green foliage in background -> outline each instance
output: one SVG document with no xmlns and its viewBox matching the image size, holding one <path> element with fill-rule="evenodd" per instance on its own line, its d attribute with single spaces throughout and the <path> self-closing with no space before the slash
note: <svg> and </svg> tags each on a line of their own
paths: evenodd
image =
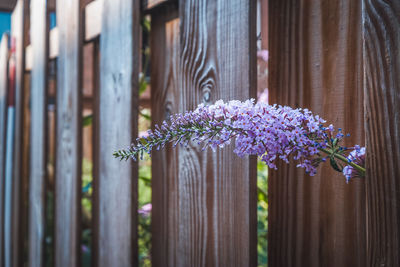
<svg viewBox="0 0 400 267">
<path fill-rule="evenodd" d="M 149 216 L 139 214 L 138 221 L 139 222 L 138 229 L 138 239 L 139 261 L 139 266 L 144 267 L 151 267 L 151 257 L 150 253 L 151 249 L 151 215 L 147 215 Z M 140 210 L 144 205 L 151 203 L 151 159 L 147 154 L 143 159 L 139 161 L 139 170 L 138 193 L 138 205 Z M 141 116 L 139 118 L 139 133 L 142 133 L 146 131 L 151 128 L 151 120 L 150 122 L 151 113 L 149 109 L 142 109 L 140 112 Z"/>
<path fill-rule="evenodd" d="M 92 170 L 93 166 L 91 161 L 83 157 L 82 170 L 82 196 L 81 200 L 82 210 L 82 233 L 81 240 L 82 262 L 82 267 L 91 267 L 91 254 L 92 248 L 91 244 L 92 234 L 92 191 L 93 191 L 92 187 L 93 179 L 92 174 Z"/>
<path fill-rule="evenodd" d="M 139 222 L 138 229 L 138 238 L 139 262 L 139 266 L 146 267 L 151 267 L 151 259 L 150 255 L 151 247 L 151 215 L 143 215 L 139 214 L 138 221 Z M 148 156 L 139 162 L 139 175 L 138 188 L 139 192 L 138 197 L 138 204 L 140 209 L 145 205 L 151 203 L 151 160 Z"/>
<path fill-rule="evenodd" d="M 258 178 L 257 176 L 258 196 L 257 213 L 258 223 L 257 227 L 258 241 L 257 247 L 258 255 L 258 265 L 259 267 L 263 266 L 267 266 L 267 235 L 268 225 L 267 221 L 268 217 L 268 194 L 267 196 L 268 188 L 268 168 L 264 162 L 258 161 L 257 166 L 257 170 Z"/>
</svg>

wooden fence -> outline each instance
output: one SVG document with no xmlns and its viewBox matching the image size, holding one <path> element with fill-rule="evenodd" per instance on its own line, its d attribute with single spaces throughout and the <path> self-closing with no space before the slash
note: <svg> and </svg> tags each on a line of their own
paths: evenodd
<svg viewBox="0 0 400 267">
<path fill-rule="evenodd" d="M 138 165 L 132 162 L 120 162 L 112 157 L 113 151 L 126 146 L 136 138 L 138 129 L 138 82 L 141 60 L 141 37 L 140 20 L 145 15 L 151 15 L 151 104 L 153 124 L 159 123 L 171 114 L 193 108 L 200 103 L 211 103 L 219 99 L 245 99 L 256 96 L 257 81 L 256 66 L 256 1 L 228 0 L 150 0 L 146 1 L 132 0 L 18 0 L 15 6 L 7 0 L 3 8 L 13 6 L 11 35 L 2 37 L 0 52 L 0 266 L 45 266 L 45 240 L 46 188 L 55 187 L 54 266 L 79 266 L 81 261 L 81 186 L 83 142 L 82 117 L 86 108 L 93 114 L 93 135 L 89 141 L 93 148 L 94 205 L 92 266 L 137 266 L 137 195 Z M 324 166 L 315 177 L 306 176 L 292 165 L 280 165 L 278 171 L 271 171 L 269 179 L 269 219 L 268 250 L 269 266 L 400 266 L 400 232 L 400 2 L 375 0 L 337 1 L 311 0 L 262 0 L 262 47 L 270 51 L 269 74 L 270 102 L 309 108 L 353 135 L 348 144 L 367 144 L 367 177 L 346 183 L 343 177 Z M 256 166 L 254 158 L 238 159 L 229 148 L 213 153 L 194 148 L 167 150 L 152 154 L 152 261 L 154 266 L 257 266 Z M 50 15 L 56 13 L 56 26 L 50 29 Z M 90 79 L 91 89 L 83 88 L 86 79 Z M 85 61 L 84 53 L 91 53 L 91 62 Z M 48 166 L 49 161 L 56 163 L 54 172 Z"/>
</svg>

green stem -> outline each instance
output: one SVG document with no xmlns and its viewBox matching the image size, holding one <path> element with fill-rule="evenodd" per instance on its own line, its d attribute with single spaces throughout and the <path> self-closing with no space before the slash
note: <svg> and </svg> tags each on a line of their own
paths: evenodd
<svg viewBox="0 0 400 267">
<path fill-rule="evenodd" d="M 355 162 L 350 162 L 343 156 L 342 155 L 333 153 L 331 150 L 322 148 L 319 148 L 319 150 L 329 155 L 332 155 L 332 153 L 334 157 L 351 166 L 359 171 L 359 173 L 365 176 L 366 171 L 365 168 L 362 167 L 357 164 L 353 163 Z"/>
</svg>

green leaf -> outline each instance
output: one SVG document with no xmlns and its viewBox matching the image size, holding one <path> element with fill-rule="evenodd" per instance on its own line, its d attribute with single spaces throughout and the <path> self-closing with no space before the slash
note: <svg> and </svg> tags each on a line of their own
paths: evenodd
<svg viewBox="0 0 400 267">
<path fill-rule="evenodd" d="M 145 32 L 150 32 L 151 26 L 150 20 L 149 20 L 145 18 L 143 18 L 141 24 L 142 27 Z"/>
<path fill-rule="evenodd" d="M 139 180 L 140 178 L 146 185 L 151 186 L 151 179 L 149 177 L 139 176 Z"/>
<path fill-rule="evenodd" d="M 91 125 L 93 120 L 93 116 L 92 114 L 90 115 L 84 116 L 82 121 L 83 125 L 83 127 L 85 127 Z"/>
<path fill-rule="evenodd" d="M 335 160 L 333 156 L 331 156 L 330 159 L 330 163 L 333 169 L 339 172 L 342 172 L 342 169 L 340 169 Z"/>
<path fill-rule="evenodd" d="M 335 148 L 338 142 L 338 138 L 335 138 L 333 142 L 333 145 Z"/>
<path fill-rule="evenodd" d="M 139 111 L 139 115 L 141 116 L 147 120 L 151 121 L 151 116 L 141 112 L 142 111 Z"/>
<path fill-rule="evenodd" d="M 141 80 L 139 86 L 139 96 L 143 94 L 144 93 L 146 89 L 148 84 L 144 78 L 142 79 Z"/>
<path fill-rule="evenodd" d="M 261 188 L 258 186 L 257 189 L 259 195 L 261 195 L 264 200 L 267 200 L 268 199 L 267 192 L 266 192 Z M 260 200 L 260 197 L 259 198 Z"/>
<path fill-rule="evenodd" d="M 92 182 L 90 182 L 82 188 L 82 192 L 85 193 L 87 193 L 92 186 Z"/>
</svg>

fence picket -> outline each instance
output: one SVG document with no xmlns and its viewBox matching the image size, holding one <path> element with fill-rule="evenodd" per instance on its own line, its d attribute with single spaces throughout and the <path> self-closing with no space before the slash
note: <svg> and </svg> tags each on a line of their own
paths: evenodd
<svg viewBox="0 0 400 267">
<path fill-rule="evenodd" d="M 137 163 L 128 162 L 121 162 L 113 157 L 113 152 L 131 143 L 137 135 L 138 94 L 139 40 L 140 26 L 139 22 L 140 14 L 140 0 L 104 0 L 100 41 L 100 80 L 99 103 L 99 166 L 97 186 L 98 202 L 97 208 L 98 220 L 98 243 L 96 254 L 98 266 L 137 266 L 138 259 L 137 254 L 137 176 Z"/>
<path fill-rule="evenodd" d="M 7 92 L 7 87 L 8 79 L 7 75 L 8 57 L 9 50 L 8 49 L 8 34 L 3 34 L 0 44 L 0 197 L 0 229 L 3 229 L 4 225 L 4 217 L 3 213 L 4 207 L 4 191 L 5 169 L 6 137 L 6 126 Z M 4 265 L 4 239 L 3 232 L 4 231 L 0 230 L 0 265 Z"/>
<path fill-rule="evenodd" d="M 178 193 L 178 152 L 170 146 L 162 151 L 158 151 L 152 154 L 152 262 L 153 266 L 177 266 L 177 260 L 175 250 L 178 245 L 179 225 L 177 225 L 179 208 L 177 195 Z M 152 66 L 151 75 L 151 90 L 152 102 L 151 110 L 153 129 L 155 124 L 159 124 L 171 114 L 179 112 L 179 96 L 180 92 L 178 76 L 180 54 L 179 37 L 179 15 L 177 10 L 164 10 L 152 14 L 151 27 L 151 62 L 158 62 Z"/>
<path fill-rule="evenodd" d="M 55 218 L 56 222 L 55 227 L 55 266 L 80 266 L 80 249 L 81 235 L 80 231 L 81 217 L 81 198 L 82 185 L 81 181 L 82 157 L 82 119 L 81 102 L 82 90 L 81 86 L 82 64 L 81 58 L 82 54 L 82 23 L 80 0 L 57 0 L 56 7 L 58 35 L 57 86 L 57 105 L 56 109 L 57 115 L 56 123 L 57 127 L 56 134 L 56 179 L 55 197 L 56 201 Z"/>
<path fill-rule="evenodd" d="M 31 0 L 30 5 L 30 24 L 31 26 L 30 35 L 32 50 L 31 90 L 31 137 L 30 166 L 29 199 L 30 204 L 29 215 L 29 267 L 42 267 L 44 261 L 45 213 L 46 157 L 47 148 L 46 141 L 46 118 L 47 111 L 46 106 L 48 51 L 48 36 L 47 15 L 47 9 L 46 0 Z"/>
<path fill-rule="evenodd" d="M 11 17 L 11 36 L 15 46 L 15 120 L 14 151 L 13 170 L 12 209 L 12 223 L 11 262 L 11 266 L 21 266 L 24 259 L 24 243 L 25 237 L 24 233 L 26 233 L 25 227 L 27 224 L 27 196 L 24 187 L 27 181 L 27 174 L 24 170 L 24 160 L 28 157 L 23 153 L 24 143 L 23 134 L 25 130 L 23 122 L 24 120 L 24 101 L 25 97 L 24 82 L 24 76 L 25 66 L 24 62 L 25 54 L 25 47 L 27 36 L 27 29 L 26 24 L 28 8 L 26 3 L 22 0 L 18 0 Z"/>
<path fill-rule="evenodd" d="M 82 46 L 84 42 L 94 42 L 93 80 L 95 85 L 91 104 L 93 108 L 93 215 L 92 266 L 137 266 L 137 163 L 117 161 L 112 153 L 134 141 L 137 134 L 140 22 L 141 15 L 152 14 L 151 49 L 152 64 L 151 77 L 153 127 L 174 113 L 193 109 L 200 103 L 256 97 L 256 1 L 228 0 L 94 0 L 57 0 L 57 27 L 50 35 L 47 24 L 49 11 L 54 11 L 55 0 L 18 0 L 13 12 L 11 35 L 16 48 L 8 71 L 8 36 L 3 35 L 0 47 L 0 266 L 23 266 L 27 250 L 30 267 L 45 266 L 45 205 L 47 162 L 47 76 L 49 59 L 57 58 L 58 69 L 56 152 L 55 266 L 80 266 L 80 227 L 82 148 L 82 63 Z M 269 266 L 351 266 L 400 265 L 399 196 L 400 159 L 399 70 L 399 23 L 400 5 L 395 1 L 375 1 L 269 0 L 262 3 L 263 35 L 269 34 L 269 40 L 262 39 L 262 48 L 270 48 L 269 75 L 270 102 L 309 108 L 352 135 L 347 144 L 364 143 L 364 121 L 367 150 L 367 177 L 346 185 L 343 176 L 321 166 L 318 176 L 311 178 L 292 165 L 278 164 L 278 171 L 271 171 L 269 179 Z M 193 147 L 170 149 L 153 153 L 152 261 L 154 266 L 257 266 L 256 229 L 256 170 L 254 158 L 238 159 L 231 147 L 213 153 Z M 15 134 L 13 124 L 14 108 L 7 109 L 7 92 L 14 66 L 15 70 Z M 13 1 L 5 1 L 0 8 L 10 10 Z M 25 227 L 29 229 L 29 246 L 25 245 Z M 27 48 L 29 15 L 31 45 Z M 49 38 L 56 44 L 49 48 Z M 32 73 L 24 75 L 25 68 Z"/>
<path fill-rule="evenodd" d="M 154 182 L 157 186 L 153 192 L 155 202 L 153 222 L 159 227 L 169 227 L 162 229 L 158 229 L 158 233 L 167 234 L 168 230 L 172 230 L 171 236 L 156 237 L 164 243 L 155 246 L 154 256 L 160 267 L 167 263 L 171 266 L 257 266 L 256 247 L 256 168 L 254 159 L 241 159 L 234 155 L 232 147 L 214 153 L 210 152 L 200 152 L 201 148 L 181 149 L 174 152 L 176 156 L 163 152 L 157 155 L 156 167 L 159 171 L 154 172 Z M 175 43 L 169 39 L 174 32 L 172 24 L 165 27 L 160 23 L 160 43 L 166 42 L 167 48 L 158 48 L 157 54 L 161 63 L 151 74 L 157 79 L 153 81 L 156 100 L 164 103 L 156 112 L 157 120 L 167 118 L 170 112 L 179 112 L 195 108 L 200 102 L 211 103 L 219 99 L 229 100 L 234 99 L 243 100 L 255 96 L 256 84 L 256 64 L 255 1 L 189 1 L 180 1 L 179 11 L 180 23 L 179 39 L 179 70 L 176 74 L 178 81 L 174 82 L 172 60 L 166 54 L 174 49 Z M 172 106 L 166 110 L 169 94 L 173 94 Z M 172 157 L 165 161 L 167 155 Z"/>
<path fill-rule="evenodd" d="M 367 175 L 366 179 L 367 209 L 367 253 L 368 257 L 366 266 L 400 266 L 400 204 L 400 75 L 400 1 L 371 1 L 363 0 L 363 7 L 364 37 L 363 35 L 364 78 L 366 143 L 367 147 L 366 158 Z"/>
<path fill-rule="evenodd" d="M 343 128 L 346 133 L 351 133 L 351 137 L 344 140 L 347 146 L 364 143 L 361 42 L 361 6 L 360 2 L 338 1 L 328 2 L 320 0 L 306 1 L 289 1 L 269 0 L 269 47 L 270 51 L 269 72 L 269 89 L 271 102 L 294 107 L 308 108 L 339 128 Z M 323 164 L 319 167 L 317 175 L 311 178 L 303 169 L 297 169 L 295 163 L 289 164 L 280 162 L 277 171 L 271 169 L 269 177 L 269 199 L 268 254 L 269 266 L 365 266 L 365 219 L 364 180 L 356 179 L 347 184 L 343 175 L 332 170 L 329 164 Z"/>
</svg>

